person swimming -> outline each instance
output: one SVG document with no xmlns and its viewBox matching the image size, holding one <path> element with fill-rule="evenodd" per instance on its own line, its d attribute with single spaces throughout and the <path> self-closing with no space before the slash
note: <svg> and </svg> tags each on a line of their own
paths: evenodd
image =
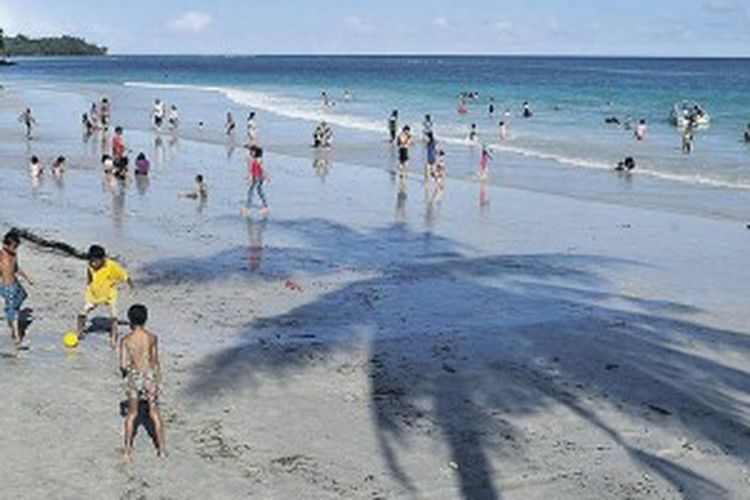
<svg viewBox="0 0 750 500">
<path fill-rule="evenodd" d="M 744 139 L 746 143 L 750 143 L 750 123 L 748 123 L 746 129 L 744 133 Z"/>
<path fill-rule="evenodd" d="M 522 106 L 522 116 L 525 118 L 530 118 L 533 116 L 533 112 L 530 107 L 530 105 L 528 101 L 524 101 L 523 105 Z"/>
<path fill-rule="evenodd" d="M 618 162 L 617 166 L 615 167 L 615 171 L 620 172 L 630 172 L 637 167 L 633 157 L 627 157 L 622 161 Z"/>
</svg>

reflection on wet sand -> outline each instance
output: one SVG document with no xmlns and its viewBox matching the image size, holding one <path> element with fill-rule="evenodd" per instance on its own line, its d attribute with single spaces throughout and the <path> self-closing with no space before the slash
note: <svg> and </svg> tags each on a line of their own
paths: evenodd
<svg viewBox="0 0 750 500">
<path fill-rule="evenodd" d="M 135 175 L 135 179 L 136 189 L 139 195 L 143 196 L 147 192 L 150 185 L 150 180 L 148 175 Z"/>
<path fill-rule="evenodd" d="M 406 211 L 407 191 L 405 179 L 405 175 L 401 174 L 399 177 L 399 182 L 397 195 L 396 199 L 395 218 L 396 222 L 400 223 L 404 223 L 406 219 Z"/>
<path fill-rule="evenodd" d="M 316 150 L 315 156 L 313 160 L 313 167 L 318 177 L 320 178 L 321 182 L 325 182 L 325 180 L 330 171 L 331 164 L 329 156 L 329 152 L 326 150 Z"/>
<path fill-rule="evenodd" d="M 267 225 L 267 219 L 255 220 L 247 219 L 247 229 L 249 241 L 248 252 L 249 269 L 252 274 L 260 270 L 263 254 L 263 235 Z"/>
<path fill-rule="evenodd" d="M 163 138 L 159 134 L 154 139 L 154 155 L 155 161 L 157 165 L 163 165 L 165 160 L 165 155 Z"/>
<path fill-rule="evenodd" d="M 487 182 L 483 181 L 479 183 L 479 209 L 481 214 L 486 213 L 489 208 L 490 202 L 489 191 Z"/>
</svg>

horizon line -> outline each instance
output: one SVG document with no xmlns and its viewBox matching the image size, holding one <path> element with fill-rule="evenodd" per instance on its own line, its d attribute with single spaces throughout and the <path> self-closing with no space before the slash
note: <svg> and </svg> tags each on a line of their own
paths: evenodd
<svg viewBox="0 0 750 500">
<path fill-rule="evenodd" d="M 351 53 L 251 53 L 147 53 L 109 52 L 103 55 L 59 55 L 17 56 L 15 58 L 30 58 L 53 57 L 57 58 L 74 57 L 100 58 L 121 56 L 130 57 L 416 57 L 433 58 L 446 57 L 451 58 L 476 57 L 518 58 L 522 57 L 533 58 L 585 58 L 608 59 L 735 59 L 750 60 L 750 54 L 746 55 L 678 55 L 656 54 L 651 55 L 637 54 L 570 54 L 534 53 L 443 53 L 373 52 Z"/>
</svg>

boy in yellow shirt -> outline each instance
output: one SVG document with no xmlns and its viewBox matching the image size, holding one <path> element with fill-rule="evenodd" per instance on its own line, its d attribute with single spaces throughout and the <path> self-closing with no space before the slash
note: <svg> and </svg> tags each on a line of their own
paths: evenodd
<svg viewBox="0 0 750 500">
<path fill-rule="evenodd" d="M 85 306 L 78 316 L 77 329 L 79 337 L 83 337 L 87 317 L 89 313 L 101 305 L 109 306 L 110 313 L 110 346 L 114 349 L 117 344 L 117 333 L 118 319 L 117 300 L 118 296 L 117 285 L 122 282 L 127 282 L 133 294 L 134 286 L 126 270 L 114 260 L 107 258 L 105 249 L 98 245 L 92 245 L 89 249 L 88 255 L 89 265 L 87 269 L 88 284 L 85 293 Z"/>
</svg>

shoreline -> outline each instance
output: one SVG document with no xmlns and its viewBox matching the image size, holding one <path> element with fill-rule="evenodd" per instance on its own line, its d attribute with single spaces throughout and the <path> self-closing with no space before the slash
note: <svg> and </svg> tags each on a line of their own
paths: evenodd
<svg viewBox="0 0 750 500">
<path fill-rule="evenodd" d="M 483 186 L 449 179 L 442 200 L 426 197 L 419 178 L 409 177 L 401 189 L 386 170 L 334 159 L 327 176 L 317 176 L 308 159 L 268 153 L 270 219 L 239 218 L 245 168 L 241 149 L 228 158 L 223 145 L 182 140 L 157 156 L 152 133 L 125 129 L 131 148 L 148 152 L 153 164 L 148 187 L 131 184 L 119 192 L 102 185 L 96 155 L 65 125 L 32 141 L 33 151 L 74 157 L 62 185 L 46 180 L 36 188 L 30 185 L 23 158 L 25 143 L 2 136 L 2 187 L 16 196 L 0 206 L 0 220 L 34 228 L 79 248 L 97 240 L 125 262 L 152 314 L 151 326 L 163 345 L 166 383 L 164 403 L 169 460 L 156 461 L 143 429 L 136 439 L 136 464 L 119 464 L 115 450 L 122 435 L 116 362 L 103 335 L 90 335 L 75 352 L 63 349 L 60 335 L 71 327 L 83 293 L 84 264 L 26 246 L 21 249 L 22 265 L 38 280 L 29 300 L 38 318 L 28 333 L 33 348 L 18 361 L 1 359 L 0 389 L 11 402 L 0 410 L 0 467 L 8 474 L 7 490 L 29 495 L 185 497 L 185 483 L 194 497 L 436 498 L 680 498 L 684 496 L 740 498 L 746 486 L 750 446 L 746 362 L 750 349 L 748 231 L 732 220 L 632 207 L 497 186 Z M 201 171 L 211 188 L 206 206 L 175 198 Z M 38 104 L 40 114 L 71 117 L 79 104 L 49 100 Z"/>
<path fill-rule="evenodd" d="M 555 159 L 544 154 L 531 155 L 513 150 L 514 146 L 501 146 L 495 153 L 491 182 L 495 185 L 592 201 L 599 201 L 620 206 L 628 206 L 730 219 L 743 223 L 750 219 L 750 189 L 681 181 L 636 170 L 632 175 L 619 174 L 612 169 L 586 167 Z M 322 157 L 328 160 L 370 166 L 381 169 L 395 169 L 395 153 L 384 140 L 373 139 L 373 132 L 337 128 L 337 142 L 332 151 L 315 151 L 306 144 L 311 128 L 309 123 L 262 110 L 259 115 L 265 129 L 272 131 L 271 141 L 264 141 L 266 149 L 282 155 L 313 162 Z M 164 93 L 178 102 L 204 96 L 197 101 L 202 114 L 208 106 L 218 109 L 231 109 L 239 120 L 245 108 L 223 95 L 197 90 L 134 89 L 133 93 L 124 85 L 63 84 L 43 91 L 71 93 L 84 101 L 105 92 L 129 101 L 140 95 L 141 104 L 126 111 L 126 119 L 122 120 L 126 128 L 153 135 L 154 130 L 147 125 L 148 99 Z M 479 146 L 461 143 L 443 143 L 449 158 L 448 176 L 455 181 L 476 182 L 472 177 L 476 170 Z M 180 140 L 188 140 L 230 148 L 223 134 L 210 131 L 222 129 L 219 121 L 206 119 L 206 132 L 187 125 L 205 117 L 185 109 Z M 421 172 L 424 151 L 420 140 L 412 149 L 412 173 Z M 244 134 L 241 125 L 232 148 L 240 152 Z M 161 136 L 166 143 L 173 136 L 168 132 L 162 132 Z"/>
</svg>

